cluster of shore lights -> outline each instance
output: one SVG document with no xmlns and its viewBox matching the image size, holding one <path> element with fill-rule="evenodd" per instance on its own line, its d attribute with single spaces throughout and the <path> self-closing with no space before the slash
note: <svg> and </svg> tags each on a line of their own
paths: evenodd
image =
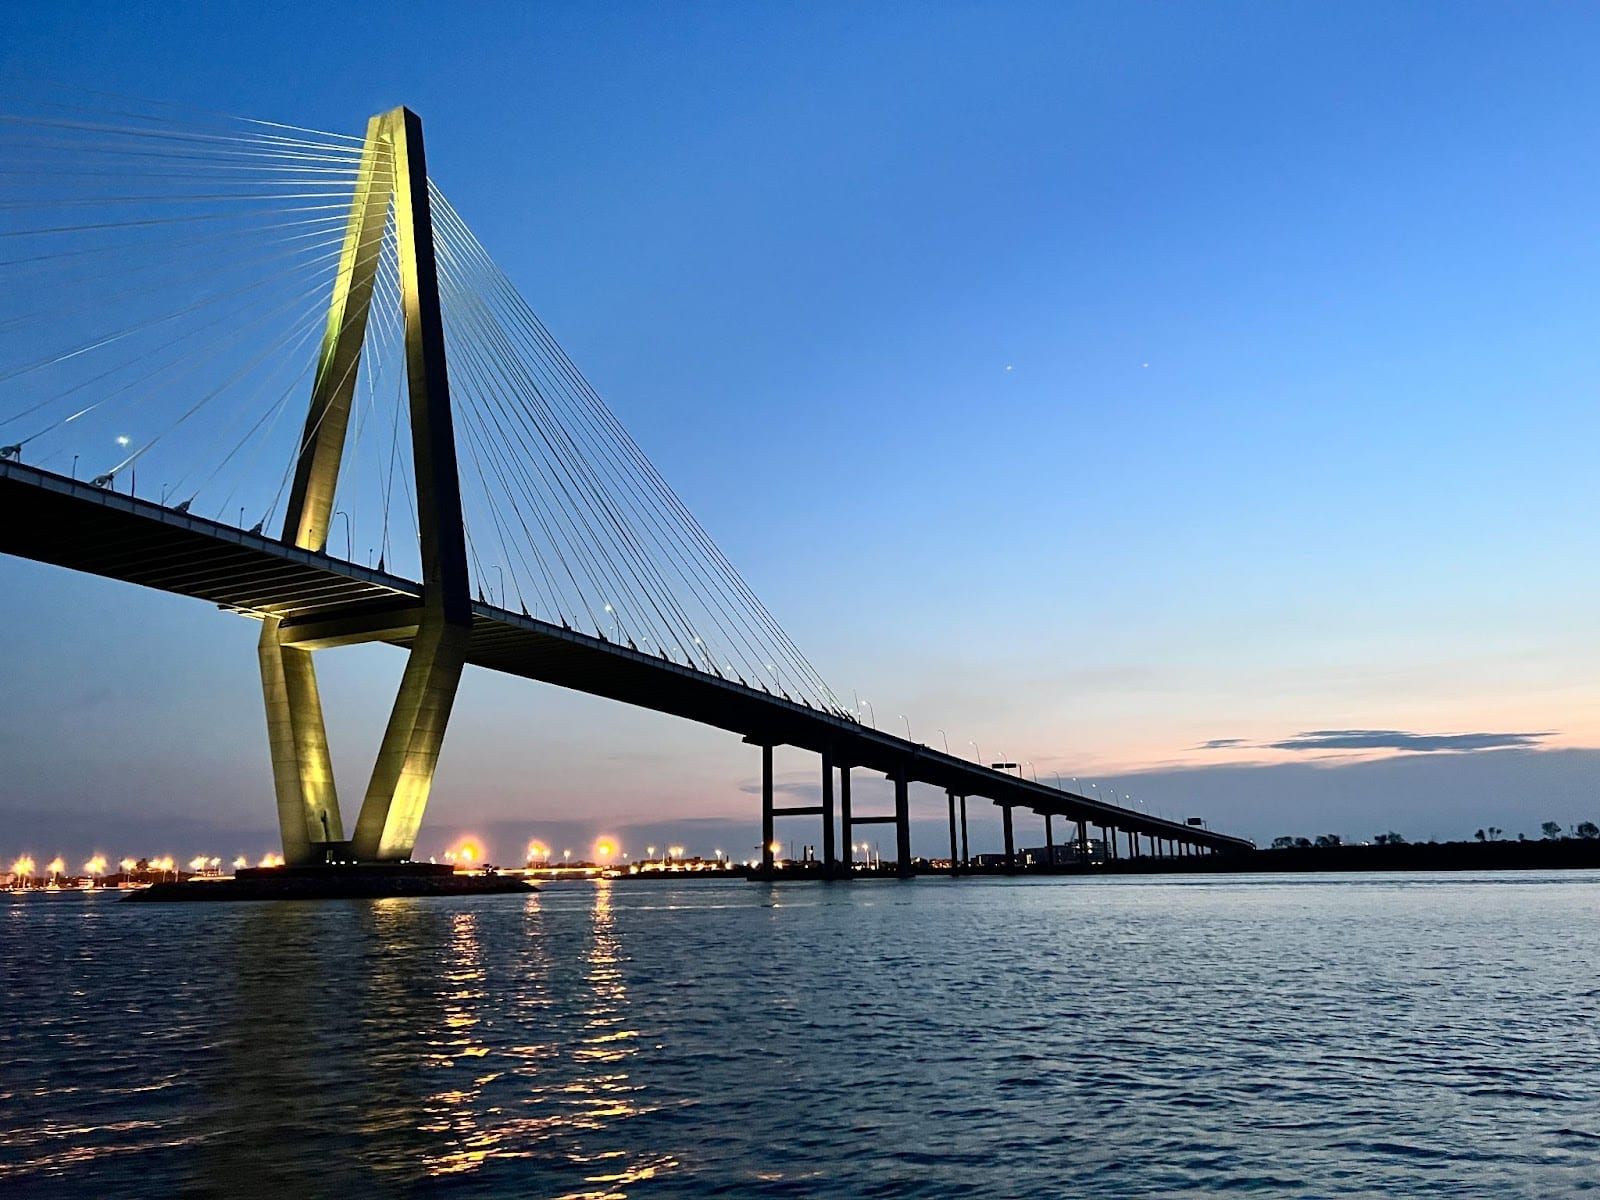
<svg viewBox="0 0 1600 1200">
<path fill-rule="evenodd" d="M 480 870 L 488 862 L 486 849 L 481 841 L 474 837 L 462 837 L 441 855 L 443 861 L 453 865 L 459 870 Z M 603 835 L 592 844 L 593 862 L 604 866 L 620 858 L 621 849 L 616 839 Z M 528 865 L 552 865 L 553 852 L 549 845 L 534 839 L 527 846 L 526 861 Z M 575 851 L 567 849 L 562 851 L 561 864 L 571 864 Z"/>
<path fill-rule="evenodd" d="M 37 878 L 58 885 L 64 878 L 74 880 L 85 886 L 97 885 L 106 875 L 114 873 L 108 855 L 97 853 L 82 864 L 79 873 L 70 876 L 64 857 L 58 856 L 40 868 L 32 854 L 24 854 L 10 864 L 13 886 L 24 885 Z M 173 855 L 139 858 L 123 857 L 115 864 L 123 877 L 178 877 L 181 872 L 180 864 Z M 187 874 L 220 876 L 224 862 L 220 856 L 198 855 L 188 861 L 186 868 Z M 262 867 L 280 867 L 285 864 L 282 854 L 267 853 L 255 865 Z M 244 855 L 238 855 L 230 864 L 235 871 L 252 865 Z"/>
<path fill-rule="evenodd" d="M 651 844 L 640 862 L 627 864 L 625 852 L 618 839 L 606 834 L 592 842 L 589 858 L 583 858 L 571 848 L 556 852 L 550 844 L 538 839 L 530 840 L 526 847 L 525 866 L 534 869 L 557 869 L 563 867 L 591 870 L 597 868 L 648 870 L 705 869 L 724 866 L 728 858 L 719 848 L 709 864 L 700 859 L 688 859 L 685 847 L 678 845 L 659 848 Z M 475 871 L 483 869 L 488 863 L 487 851 L 481 840 L 473 836 L 465 836 L 453 843 L 437 860 L 453 865 L 459 871 Z"/>
</svg>

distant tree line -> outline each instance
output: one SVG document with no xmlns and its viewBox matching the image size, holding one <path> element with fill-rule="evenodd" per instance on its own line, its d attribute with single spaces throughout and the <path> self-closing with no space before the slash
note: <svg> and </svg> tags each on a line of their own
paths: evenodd
<svg viewBox="0 0 1600 1200">
<path fill-rule="evenodd" d="M 1586 840 L 1600 838 L 1600 826 L 1592 821 L 1584 821 L 1574 826 L 1565 834 L 1561 825 L 1553 821 L 1545 821 L 1540 828 L 1544 840 L 1582 839 Z M 1273 838 L 1271 849 L 1295 849 L 1336 847 L 1344 844 L 1339 834 L 1324 834 L 1311 838 L 1289 835 Z M 1371 840 L 1374 845 L 1406 845 L 1408 839 L 1393 830 L 1374 835 Z M 1502 840 L 1505 830 L 1490 826 L 1476 830 L 1472 838 L 1480 843 Z M 1528 841 L 1526 835 L 1518 833 L 1517 841 Z"/>
</svg>

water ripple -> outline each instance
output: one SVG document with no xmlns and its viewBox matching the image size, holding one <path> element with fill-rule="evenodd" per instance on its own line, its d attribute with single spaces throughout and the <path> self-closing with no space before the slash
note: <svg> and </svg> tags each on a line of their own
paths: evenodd
<svg viewBox="0 0 1600 1200">
<path fill-rule="evenodd" d="M 6 1197 L 55 1196 L 76 1184 L 100 1196 L 251 1194 L 402 1197 L 997 1196 L 1552 1196 L 1588 1191 L 1600 1177 L 1600 1039 L 1594 1020 L 1597 876 L 1525 876 L 865 883 L 846 885 L 564 885 L 527 898 L 187 908 L 117 905 L 100 896 L 5 897 L 0 942 L 8 980 L 0 995 L 0 1179 Z"/>
</svg>

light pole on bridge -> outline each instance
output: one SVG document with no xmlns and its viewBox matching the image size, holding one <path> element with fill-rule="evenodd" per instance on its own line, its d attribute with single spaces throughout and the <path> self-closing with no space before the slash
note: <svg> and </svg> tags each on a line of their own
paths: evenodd
<svg viewBox="0 0 1600 1200">
<path fill-rule="evenodd" d="M 353 561 L 353 539 L 350 519 L 348 513 L 342 510 L 336 510 L 333 515 L 334 518 L 343 517 L 345 518 L 347 540 L 347 548 L 346 561 Z"/>
</svg>

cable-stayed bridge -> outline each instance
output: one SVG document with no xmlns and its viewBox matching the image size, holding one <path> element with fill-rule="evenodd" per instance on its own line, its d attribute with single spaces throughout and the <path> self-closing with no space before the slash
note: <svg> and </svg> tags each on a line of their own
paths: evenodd
<svg viewBox="0 0 1600 1200">
<path fill-rule="evenodd" d="M 966 799 L 983 796 L 1001 807 L 1009 857 L 1015 808 L 1066 819 L 1081 852 L 1097 825 L 1107 853 L 1203 853 L 1248 848 L 1246 841 L 1047 786 L 868 727 L 839 701 L 604 404 L 427 173 L 419 120 L 404 108 L 373 117 L 361 138 L 67 94 L 0 117 L 4 188 L 0 220 L 0 552 L 200 599 L 260 621 L 259 657 L 284 854 L 289 863 L 406 861 L 414 847 L 461 672 L 468 664 L 567 687 L 729 730 L 761 750 L 766 866 L 778 816 L 819 818 L 826 865 L 863 823 L 893 823 L 900 870 L 910 872 L 910 784 L 946 791 L 952 860 L 966 860 Z M 408 662 L 369 785 L 350 831 L 334 785 L 313 654 L 371 640 L 407 649 Z M 775 806 L 771 750 L 786 744 L 821 756 L 820 804 Z M 896 784 L 893 812 L 864 814 L 851 805 L 851 770 L 880 772 Z"/>
</svg>

